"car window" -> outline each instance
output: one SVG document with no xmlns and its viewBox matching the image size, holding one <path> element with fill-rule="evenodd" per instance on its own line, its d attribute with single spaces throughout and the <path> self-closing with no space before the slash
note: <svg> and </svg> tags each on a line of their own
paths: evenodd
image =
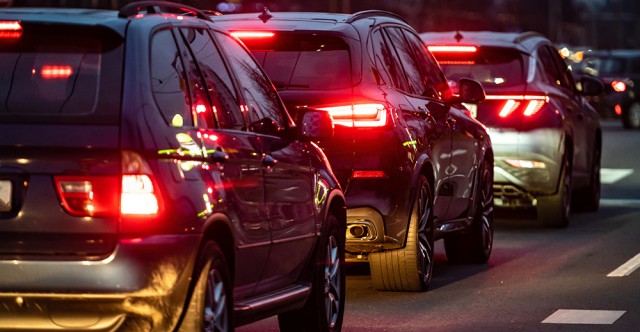
<svg viewBox="0 0 640 332">
<path fill-rule="evenodd" d="M 559 86 L 563 85 L 563 80 L 562 76 L 559 71 L 552 56 L 548 51 L 546 47 L 540 47 L 537 51 L 537 57 L 540 62 L 536 65 L 539 65 L 539 68 L 545 79 L 548 83 L 553 84 Z"/>
<path fill-rule="evenodd" d="M 156 32 L 152 38 L 151 61 L 152 89 L 158 106 L 166 121 L 173 126 L 193 125 L 191 111 L 191 97 L 188 88 L 186 72 L 181 57 L 171 30 L 166 29 Z"/>
<path fill-rule="evenodd" d="M 425 87 L 425 91 L 424 96 L 434 98 L 444 98 L 449 96 L 451 92 L 449 86 L 445 77 L 437 62 L 430 53 L 427 52 L 426 47 L 420 38 L 413 33 L 407 30 L 403 30 L 403 31 L 417 61 L 423 76 L 423 83 Z"/>
<path fill-rule="evenodd" d="M 305 89 L 322 90 L 343 89 L 351 86 L 351 62 L 348 44 L 342 38 L 335 36 L 328 36 L 320 34 L 296 34 L 278 33 L 274 38 L 244 38 L 243 41 L 252 52 L 278 89 Z"/>
<path fill-rule="evenodd" d="M 402 68 L 395 52 L 389 46 L 390 43 L 387 36 L 382 29 L 375 30 L 372 35 L 373 50 L 375 58 L 375 65 L 382 77 L 388 85 L 392 86 L 403 91 L 408 91 L 408 84 Z"/>
<path fill-rule="evenodd" d="M 556 65 L 559 74 L 560 80 L 560 85 L 568 89 L 573 90 L 574 86 L 573 80 L 570 74 L 570 71 L 568 66 L 557 51 L 553 48 L 546 45 L 545 47 L 554 61 Z"/>
<path fill-rule="evenodd" d="M 250 129 L 259 133 L 271 135 L 278 135 L 281 130 L 287 125 L 284 108 L 271 82 L 263 72 L 258 64 L 240 43 L 238 40 L 226 34 L 222 33 L 216 31 L 216 35 L 222 47 L 229 56 L 231 68 L 235 73 L 242 84 L 242 92 L 247 108 L 248 116 L 250 123 Z"/>
<path fill-rule="evenodd" d="M 51 27 L 27 30 L 14 43 L 7 39 L 0 41 L 0 72 L 6 73 L 0 76 L 0 122 L 63 123 L 110 124 L 117 123 L 119 119 L 122 66 L 122 40 L 98 29 L 88 28 L 81 30 L 73 26 L 67 27 Z"/>
<path fill-rule="evenodd" d="M 196 88 L 196 91 L 200 91 L 209 97 L 206 107 L 200 110 L 196 109 L 197 119 L 202 119 L 197 124 L 212 127 L 214 117 L 219 128 L 242 130 L 246 127 L 240 108 L 240 104 L 232 81 L 230 75 L 216 46 L 207 30 L 200 28 L 183 28 L 182 31 L 185 39 L 189 44 L 192 56 L 197 64 L 197 71 L 198 77 L 204 81 L 200 84 L 201 88 Z"/>
<path fill-rule="evenodd" d="M 385 28 L 388 34 L 392 45 L 397 53 L 406 77 L 408 84 L 407 92 L 418 95 L 433 95 L 435 91 L 427 92 L 427 87 L 423 79 L 419 65 L 413 55 L 413 51 L 404 37 L 401 29 L 397 28 Z"/>
</svg>

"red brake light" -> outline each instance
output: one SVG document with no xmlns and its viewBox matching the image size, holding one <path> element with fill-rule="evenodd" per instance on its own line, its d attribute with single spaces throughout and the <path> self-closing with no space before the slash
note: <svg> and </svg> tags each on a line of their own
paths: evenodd
<svg viewBox="0 0 640 332">
<path fill-rule="evenodd" d="M 387 121 L 387 111 L 383 104 L 358 104 L 341 106 L 323 107 L 316 108 L 318 109 L 328 111 L 333 118 L 334 124 L 349 127 L 382 127 L 386 125 Z"/>
<path fill-rule="evenodd" d="M 544 96 L 524 95 L 520 96 L 486 96 L 486 100 L 505 100 L 505 103 L 500 110 L 498 114 L 501 118 L 505 118 L 517 111 L 520 110 L 522 115 L 526 117 L 530 117 L 538 113 L 548 102 L 548 97 Z"/>
<path fill-rule="evenodd" d="M 240 39 L 256 39 L 267 38 L 271 38 L 275 36 L 275 33 L 271 32 L 261 31 L 234 31 L 230 33 L 231 35 Z"/>
<path fill-rule="evenodd" d="M 41 68 L 40 75 L 45 79 L 65 79 L 71 76 L 73 72 L 72 66 L 52 66 L 46 65 Z M 35 69 L 33 71 L 35 74 Z"/>
<path fill-rule="evenodd" d="M 153 183 L 148 175 L 141 174 L 143 175 L 123 175 L 122 180 L 122 189 L 120 207 L 121 213 L 124 215 L 153 215 L 158 213 L 159 209 L 159 204 L 155 192 Z"/>
<path fill-rule="evenodd" d="M 19 21 L 0 21 L 0 38 L 13 39 L 19 38 L 21 36 L 22 32 L 22 27 Z"/>
<path fill-rule="evenodd" d="M 430 52 L 435 53 L 441 52 L 458 53 L 473 53 L 477 52 L 477 47 L 475 46 L 463 45 L 432 45 L 427 47 Z"/>
<path fill-rule="evenodd" d="M 623 81 L 615 80 L 613 81 L 612 81 L 611 85 L 614 91 L 619 92 L 624 92 L 626 89 L 626 85 Z"/>
<path fill-rule="evenodd" d="M 352 178 L 383 178 L 387 177 L 384 171 L 380 171 L 370 170 L 369 171 L 363 170 L 354 170 L 352 173 Z"/>
<path fill-rule="evenodd" d="M 119 185 L 117 176 L 54 176 L 56 188 L 63 207 L 69 214 L 77 216 L 103 216 L 116 215 L 118 208 L 118 193 Z"/>
</svg>

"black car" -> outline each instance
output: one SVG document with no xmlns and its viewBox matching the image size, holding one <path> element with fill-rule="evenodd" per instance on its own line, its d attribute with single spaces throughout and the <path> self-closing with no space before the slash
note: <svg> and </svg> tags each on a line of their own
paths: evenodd
<svg viewBox="0 0 640 332">
<path fill-rule="evenodd" d="M 374 286 L 379 290 L 426 291 L 432 277 L 434 240 L 444 238 L 447 257 L 452 261 L 482 263 L 489 259 L 493 242 L 493 150 L 486 130 L 459 102 L 477 102 L 485 97 L 481 86 L 473 80 L 461 80 L 462 96 L 453 96 L 443 73 L 416 33 L 402 18 L 385 11 L 366 11 L 353 14 L 287 12 L 275 13 L 266 10 L 261 13 L 221 15 L 213 18 L 217 25 L 228 29 L 248 46 L 272 80 L 288 108 L 296 118 L 306 109 L 323 110 L 331 114 L 335 124 L 334 139 L 320 142 L 346 195 L 347 213 L 347 259 L 368 261 Z"/>
<path fill-rule="evenodd" d="M 583 60 L 575 65 L 576 75 L 592 75 L 600 78 L 604 84 L 604 91 L 602 95 L 592 97 L 591 101 L 595 108 L 605 117 L 619 117 L 625 129 L 640 129 L 640 50 L 618 49 L 614 50 L 608 50 L 588 51 L 583 53 Z"/>
<path fill-rule="evenodd" d="M 495 153 L 495 168 L 494 191 L 496 206 L 515 209 L 536 208 L 540 223 L 554 227 L 566 227 L 569 223 L 572 207 L 587 211 L 595 211 L 599 208 L 602 135 L 599 116 L 586 100 L 584 95 L 597 95 L 602 89 L 601 83 L 596 79 L 586 77 L 581 80 L 582 90 L 577 89 L 568 66 L 560 56 L 551 42 L 543 35 L 533 32 L 518 33 L 451 31 L 425 33 L 421 35 L 449 78 L 467 77 L 480 81 L 487 93 L 486 100 L 479 104 L 469 105 L 472 115 L 488 127 Z"/>
<path fill-rule="evenodd" d="M 295 125 L 270 81 L 243 45 L 212 23 L 207 15 L 192 8 L 167 2 L 145 2 L 126 5 L 119 11 L 80 9 L 9 8 L 0 10 L 0 197 L 0 330 L 131 331 L 228 331 L 237 326 L 278 313 L 283 330 L 339 331 L 341 326 L 345 300 L 344 251 L 346 213 L 344 196 L 323 152 L 312 142 L 332 136 L 332 121 L 325 112 L 309 110 L 299 114 Z"/>
</svg>

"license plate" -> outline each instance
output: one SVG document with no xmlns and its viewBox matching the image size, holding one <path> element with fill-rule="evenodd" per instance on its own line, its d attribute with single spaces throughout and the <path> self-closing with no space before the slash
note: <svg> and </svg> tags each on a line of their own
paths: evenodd
<svg viewBox="0 0 640 332">
<path fill-rule="evenodd" d="M 463 103 L 464 106 L 469 110 L 471 115 L 473 118 L 477 118 L 477 106 L 478 105 L 474 104 Z"/>
<path fill-rule="evenodd" d="M 7 212 L 11 210 L 12 203 L 11 201 L 12 189 L 12 185 L 11 181 L 7 180 L 0 180 L 0 212 Z"/>
</svg>

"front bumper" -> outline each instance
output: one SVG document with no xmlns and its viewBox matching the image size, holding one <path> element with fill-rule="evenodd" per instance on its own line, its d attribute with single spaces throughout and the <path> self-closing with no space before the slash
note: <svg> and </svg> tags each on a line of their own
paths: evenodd
<svg viewBox="0 0 640 332">
<path fill-rule="evenodd" d="M 102 261 L 0 261 L 0 330 L 21 331 L 55 330 L 76 331 L 170 331 L 176 324 L 183 310 L 201 235 L 187 235 L 164 235 L 121 241 L 112 255 Z"/>
<path fill-rule="evenodd" d="M 523 132 L 510 130 L 488 129 L 492 141 L 494 152 L 494 202 L 496 206 L 509 207 L 523 207 L 536 205 L 536 197 L 554 194 L 557 190 L 564 151 L 564 134 L 559 128 L 545 128 Z"/>
</svg>

